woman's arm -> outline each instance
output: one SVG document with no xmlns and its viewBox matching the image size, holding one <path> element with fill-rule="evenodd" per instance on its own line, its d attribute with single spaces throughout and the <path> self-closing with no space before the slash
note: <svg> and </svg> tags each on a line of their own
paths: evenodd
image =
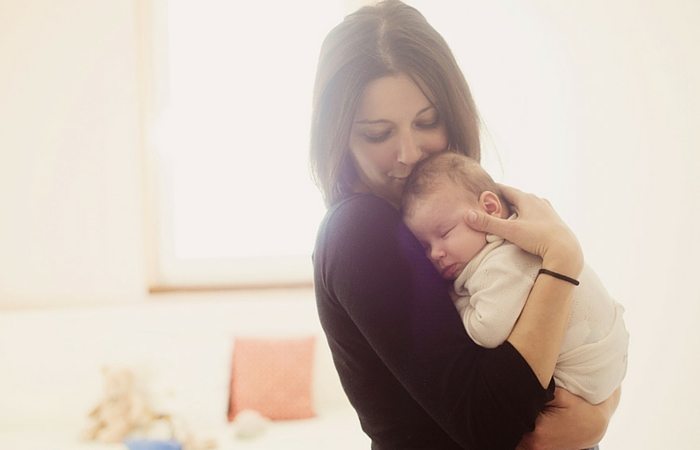
<svg viewBox="0 0 700 450">
<path fill-rule="evenodd" d="M 507 221 L 476 213 L 476 217 L 467 217 L 468 223 L 474 228 L 501 236 L 529 252 L 542 257 L 543 267 L 576 278 L 581 273 L 583 258 L 577 241 L 565 225 L 559 226 L 552 216 L 556 214 L 547 201 L 506 186 L 502 186 L 503 194 L 519 213 L 518 219 L 528 222 L 525 227 L 512 226 L 516 221 Z M 528 362 L 543 385 L 551 379 L 566 325 L 574 286 L 566 282 L 547 276 L 539 276 L 534 284 L 522 314 L 509 339 Z M 619 387 L 609 399 L 599 405 L 591 405 L 580 398 L 562 389 L 557 389 L 556 397 L 538 417 L 535 431 L 526 435 L 519 448 L 530 450 L 540 449 L 583 448 L 594 446 L 603 437 L 609 421 L 619 402 L 620 393 Z M 537 226 L 537 221 L 544 221 L 552 224 L 550 228 L 544 224 Z M 550 240 L 537 234 L 544 231 L 550 235 Z M 559 308 L 551 308 L 559 302 Z"/>
<path fill-rule="evenodd" d="M 547 201 L 507 186 L 501 186 L 503 195 L 519 216 L 514 220 L 500 219 L 475 210 L 467 214 L 467 222 L 472 228 L 500 236 L 529 252 L 543 258 L 542 267 L 574 278 L 578 278 L 583 266 L 583 256 L 577 240 L 570 230 L 561 220 Z M 547 386 L 551 380 L 569 317 L 574 286 L 569 283 L 550 276 L 539 276 L 535 281 L 522 313 L 508 340 L 523 356 L 537 376 L 542 386 Z"/>
<path fill-rule="evenodd" d="M 448 294 L 448 286 L 425 256 L 423 248 L 402 222 L 399 212 L 384 201 L 370 195 L 357 195 L 332 208 L 321 226 L 314 254 L 315 284 L 319 317 L 329 343 L 343 385 L 362 422 L 364 430 L 384 448 L 404 448 L 436 445 L 420 440 L 421 436 L 446 433 L 463 448 L 513 449 L 525 433 L 533 430 L 537 416 L 552 395 L 541 386 L 529 365 L 508 341 L 494 349 L 482 349 L 470 340 Z M 429 430 L 439 425 L 441 431 Z"/>
<path fill-rule="evenodd" d="M 591 405 L 584 400 L 558 387 L 555 391 L 555 399 L 549 403 L 538 418 L 535 431 L 525 435 L 518 446 L 518 450 L 555 450 L 565 448 L 588 448 L 597 445 L 603 437 L 609 422 L 619 403 L 621 392 L 620 387 L 605 401 L 596 405 Z"/>
</svg>

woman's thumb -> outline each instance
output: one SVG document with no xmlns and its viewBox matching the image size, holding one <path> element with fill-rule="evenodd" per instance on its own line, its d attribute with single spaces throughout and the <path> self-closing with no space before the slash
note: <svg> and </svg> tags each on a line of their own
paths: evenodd
<svg viewBox="0 0 700 450">
<path fill-rule="evenodd" d="M 508 221 L 503 219 L 486 214 L 483 212 L 475 210 L 470 210 L 466 215 L 466 223 L 472 228 L 476 230 L 503 237 L 507 227 Z"/>
</svg>

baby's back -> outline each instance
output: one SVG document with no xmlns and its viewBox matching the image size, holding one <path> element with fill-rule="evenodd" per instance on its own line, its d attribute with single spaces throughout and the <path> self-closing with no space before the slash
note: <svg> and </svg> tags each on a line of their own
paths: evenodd
<svg viewBox="0 0 700 450">
<path fill-rule="evenodd" d="M 556 384 L 594 404 L 608 398 L 625 376 L 627 364 L 627 350 L 629 337 L 622 318 L 625 309 L 611 297 L 594 271 L 586 265 L 578 277 L 580 284 L 574 289 L 571 314 L 554 374 Z M 536 278 L 541 267 L 541 259 L 520 249 L 512 243 L 493 237 L 484 248 L 467 266 L 454 282 L 455 304 L 461 315 L 468 333 L 477 344 L 491 348 L 501 344 L 510 333 L 526 301 L 527 296 Z"/>
<path fill-rule="evenodd" d="M 586 265 L 579 276 L 580 285 L 575 288 L 570 319 L 561 352 L 564 353 L 582 345 L 598 342 L 610 333 L 615 321 L 616 302 L 609 294 L 599 278 L 591 268 Z"/>
<path fill-rule="evenodd" d="M 624 308 L 611 297 L 598 277 L 590 267 L 585 266 L 579 277 L 580 284 L 574 291 L 572 310 L 569 324 L 555 370 L 554 376 L 556 384 L 585 399 L 590 403 L 596 404 L 608 398 L 620 384 L 626 373 L 627 363 L 627 352 L 629 337 L 623 319 Z"/>
</svg>

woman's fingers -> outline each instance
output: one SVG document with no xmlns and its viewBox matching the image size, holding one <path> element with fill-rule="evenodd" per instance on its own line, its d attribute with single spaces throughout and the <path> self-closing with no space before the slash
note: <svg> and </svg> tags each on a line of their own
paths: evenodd
<svg viewBox="0 0 700 450">
<path fill-rule="evenodd" d="M 465 217 L 467 224 L 473 229 L 502 237 L 508 240 L 508 231 L 511 221 L 490 215 L 478 210 L 470 210 Z"/>
<path fill-rule="evenodd" d="M 475 230 L 496 235 L 511 242 L 525 251 L 540 257 L 549 264 L 571 273 L 580 273 L 583 257 L 577 240 L 571 231 L 558 215 L 547 200 L 506 185 L 500 185 L 502 195 L 510 204 L 518 216 L 516 220 L 508 220 L 492 216 L 479 209 L 469 211 L 465 217 L 466 224 Z"/>
<path fill-rule="evenodd" d="M 545 203 L 550 207 L 552 206 L 548 199 L 539 197 L 533 194 L 525 192 L 511 186 L 500 184 L 498 184 L 499 187 L 503 196 L 509 204 L 517 210 L 519 205 L 523 204 L 527 207 L 529 205 L 528 201 L 539 200 Z"/>
<path fill-rule="evenodd" d="M 525 195 L 526 193 L 514 187 L 505 184 L 497 183 L 498 186 L 501 191 L 502 195 L 508 200 L 515 200 L 519 196 Z"/>
<path fill-rule="evenodd" d="M 509 204 L 517 210 L 517 205 L 520 203 L 521 199 L 527 195 L 526 193 L 514 187 L 498 183 L 501 194 L 507 202 Z"/>
</svg>

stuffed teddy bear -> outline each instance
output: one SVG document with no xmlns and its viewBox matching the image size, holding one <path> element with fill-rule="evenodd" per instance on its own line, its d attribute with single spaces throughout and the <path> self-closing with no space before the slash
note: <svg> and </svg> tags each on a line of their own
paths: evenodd
<svg viewBox="0 0 700 450">
<path fill-rule="evenodd" d="M 155 412 L 143 393 L 137 389 L 135 377 L 131 369 L 119 367 L 106 367 L 102 369 L 104 386 L 102 399 L 89 414 L 89 424 L 83 434 L 83 439 L 109 443 L 122 442 L 128 436 L 142 439 L 169 440 L 174 439 L 182 444 L 182 450 L 210 450 L 216 448 L 217 444 L 215 440 L 210 438 L 198 438 L 189 428 L 184 420 L 171 416 L 171 414 Z"/>
<path fill-rule="evenodd" d="M 102 370 L 104 383 L 102 399 L 89 414 L 89 424 L 83 434 L 84 439 L 109 443 L 120 442 L 130 433 L 136 430 L 147 428 L 152 422 L 160 418 L 149 407 L 144 396 L 136 390 L 134 375 L 130 369 L 114 367 L 104 367 Z"/>
</svg>

